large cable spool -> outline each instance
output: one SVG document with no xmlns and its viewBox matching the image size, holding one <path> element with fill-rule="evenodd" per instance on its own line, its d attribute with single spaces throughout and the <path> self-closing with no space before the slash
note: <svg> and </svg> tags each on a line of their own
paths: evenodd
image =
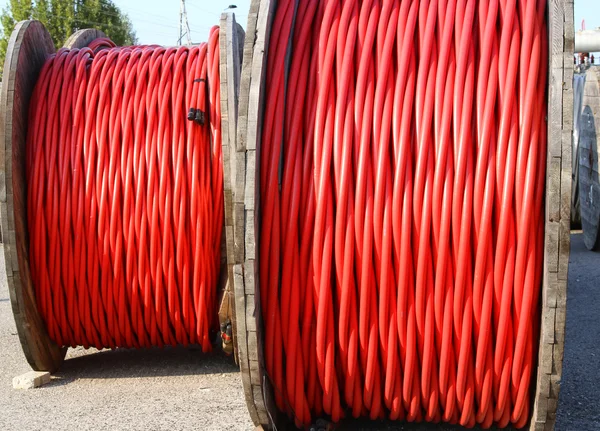
<svg viewBox="0 0 600 431">
<path fill-rule="evenodd" d="M 59 345 L 49 334 L 46 318 L 40 310 L 30 263 L 31 233 L 28 228 L 27 202 L 30 185 L 27 180 L 26 162 L 30 101 L 44 64 L 56 51 L 48 32 L 40 21 L 22 21 L 17 24 L 8 45 L 0 104 L 0 138 L 3 142 L 0 146 L 0 190 L 0 219 L 5 237 L 4 246 L 4 256 L 11 303 L 21 344 L 27 360 L 34 370 L 55 372 L 60 366 L 67 350 L 67 345 Z M 232 14 L 222 14 L 220 26 L 214 30 L 219 38 L 214 52 L 220 59 L 220 63 L 215 65 L 212 85 L 221 89 L 219 100 L 214 100 L 214 107 L 221 105 L 220 120 L 217 127 L 224 129 L 220 147 L 225 155 L 229 155 L 237 113 L 237 91 L 239 79 L 240 46 L 243 42 L 244 33 Z M 231 328 L 236 326 L 233 307 L 227 304 L 232 302 L 231 283 L 228 279 L 225 248 L 225 229 L 221 238 L 215 239 L 215 249 L 222 249 L 214 283 L 206 288 L 215 297 L 214 309 L 209 312 L 215 317 L 214 334 L 218 333 L 217 314 L 224 331 L 229 332 L 228 343 L 232 348 Z M 66 42 L 64 48 L 71 50 L 102 45 L 103 33 L 94 29 L 84 29 L 76 32 Z M 226 195 L 231 191 L 231 168 L 228 163 L 216 169 L 223 169 L 224 180 L 221 189 L 215 192 Z M 208 86 L 206 78 L 193 81 Z M 222 300 L 223 304 L 219 313 L 217 300 Z M 217 167 L 222 161 L 214 158 Z M 223 219 L 230 213 L 225 211 Z"/>
<path fill-rule="evenodd" d="M 308 426 L 304 420 L 300 422 L 292 404 L 281 403 L 282 394 L 289 389 L 289 379 L 280 384 L 267 363 L 268 350 L 281 349 L 280 339 L 267 336 L 274 326 L 266 322 L 262 307 L 267 298 L 259 272 L 260 263 L 261 230 L 263 219 L 261 206 L 265 197 L 261 193 L 261 154 L 264 133 L 270 126 L 265 126 L 265 112 L 270 88 L 266 83 L 272 54 L 276 48 L 270 45 L 273 30 L 282 31 L 282 21 L 274 22 L 279 2 L 268 0 L 254 0 L 251 5 L 248 21 L 241 80 L 236 159 L 237 175 L 234 193 L 234 276 L 240 368 L 250 415 L 255 424 L 271 429 L 288 426 Z M 573 4 L 567 1 L 547 2 L 544 16 L 548 27 L 547 92 L 548 104 L 546 162 L 544 197 L 543 261 L 536 267 L 540 275 L 538 319 L 531 324 L 539 327 L 539 335 L 533 342 L 537 358 L 530 377 L 530 410 L 523 424 L 532 430 L 550 430 L 554 428 L 562 370 L 566 300 L 566 285 L 569 255 L 571 196 L 572 106 Z M 323 411 L 311 417 L 312 423 L 318 420 L 323 428 L 332 415 Z M 287 3 L 295 18 L 301 1 Z M 279 184 L 270 183 L 269 187 L 282 189 L 283 173 L 279 170 Z M 352 416 L 351 409 L 346 407 L 344 417 Z M 290 56 L 291 41 L 283 53 Z M 285 66 L 284 81 L 291 71 Z M 287 363 L 289 359 L 283 356 L 282 363 Z M 280 48 L 285 44 L 278 39 Z M 281 50 L 276 58 L 281 59 Z M 289 65 L 289 57 L 284 64 Z"/>
<path fill-rule="evenodd" d="M 598 159 L 600 146 L 597 137 L 598 122 L 600 118 L 600 90 L 599 73 L 596 67 L 591 67 L 585 72 L 585 85 L 583 90 L 581 111 L 578 154 L 578 177 L 579 201 L 584 242 L 588 250 L 598 250 L 600 246 L 600 184 Z"/>
</svg>

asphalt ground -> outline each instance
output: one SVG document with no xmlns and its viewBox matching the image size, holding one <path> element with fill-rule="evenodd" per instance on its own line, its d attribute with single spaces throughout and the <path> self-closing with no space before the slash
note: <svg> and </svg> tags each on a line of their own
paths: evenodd
<svg viewBox="0 0 600 431">
<path fill-rule="evenodd" d="M 231 358 L 217 353 L 206 355 L 195 349 L 171 348 L 167 349 L 99 351 L 70 348 L 65 363 L 49 384 L 34 390 L 12 390 L 12 378 L 30 370 L 21 350 L 10 306 L 7 284 L 3 281 L 0 285 L 0 430 L 189 430 L 250 430 L 254 428 L 247 413 L 240 376 Z M 580 232 L 571 235 L 571 252 L 568 283 L 566 342 L 562 383 L 555 431 L 600 431 L 600 399 L 598 392 L 600 373 L 600 254 L 586 251 Z M 413 430 L 452 431 L 462 429 L 457 427 L 355 422 L 345 428 L 369 430 Z M 4 260 L 0 258 L 0 280 L 5 280 Z"/>
<path fill-rule="evenodd" d="M 0 354 L 0 431 L 19 430 L 204 430 L 254 430 L 247 411 L 239 372 L 232 358 L 220 353 L 204 354 L 197 348 L 172 348 L 140 350 L 123 349 L 98 351 L 94 349 L 69 349 L 63 366 L 47 385 L 31 390 L 13 390 L 12 378 L 31 370 L 22 352 L 12 313 L 6 281 L 3 250 L 0 250 Z"/>
</svg>

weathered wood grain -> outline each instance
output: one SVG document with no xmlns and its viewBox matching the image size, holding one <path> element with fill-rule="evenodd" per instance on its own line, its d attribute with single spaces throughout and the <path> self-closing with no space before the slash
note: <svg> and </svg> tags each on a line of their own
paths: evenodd
<svg viewBox="0 0 600 431">
<path fill-rule="evenodd" d="M 88 46 L 90 42 L 98 38 L 107 37 L 102 31 L 95 29 L 81 29 L 71 35 L 64 44 L 64 47 L 70 49 L 78 48 L 82 48 Z"/>
<path fill-rule="evenodd" d="M 570 221 L 571 201 L 573 105 L 572 65 L 574 38 L 573 0 L 548 0 L 549 31 L 549 69 L 548 146 L 546 189 L 545 250 L 544 257 L 541 314 L 541 328 L 536 379 L 536 392 L 529 430 L 553 430 L 556 416 L 564 350 L 564 333 L 570 237 Z"/>
<path fill-rule="evenodd" d="M 243 325 L 239 324 L 237 332 L 240 343 L 240 360 L 243 377 L 244 389 L 252 419 L 256 425 L 270 426 L 270 419 L 276 415 L 268 380 L 264 371 L 262 324 L 260 308 L 260 290 L 258 285 L 257 268 L 258 228 L 260 221 L 258 194 L 256 179 L 259 173 L 260 142 L 264 91 L 264 82 L 266 78 L 266 61 L 268 50 L 268 43 L 275 2 L 270 0 L 252 0 L 249 11 L 246 37 L 244 45 L 239 98 L 235 169 L 233 196 L 234 242 L 233 247 L 236 269 L 240 263 L 243 268 L 243 277 L 236 273 L 235 282 L 237 321 L 244 320 Z"/>
<path fill-rule="evenodd" d="M 54 47 L 49 33 L 39 21 L 22 21 L 17 24 L 9 40 L 4 68 L 3 84 L 0 96 L 0 176 L 0 221 L 4 238 L 4 258 L 12 308 L 21 344 L 27 360 L 33 369 L 39 371 L 56 371 L 62 363 L 66 350 L 57 345 L 49 338 L 44 322 L 37 309 L 34 287 L 31 278 L 29 262 L 29 241 L 26 208 L 27 185 L 25 177 L 25 160 L 28 112 L 30 97 L 42 66 L 50 54 L 54 52 Z"/>
<path fill-rule="evenodd" d="M 238 111 L 238 100 L 241 65 L 240 55 L 244 37 L 244 33 L 236 21 L 233 13 L 222 13 L 220 23 L 220 77 L 222 149 L 224 179 L 223 183 L 224 191 L 224 233 L 225 243 L 224 248 L 226 259 L 227 273 L 226 282 L 223 287 L 219 318 L 221 324 L 231 323 L 232 327 L 234 356 L 239 362 L 237 343 L 237 324 L 235 312 L 234 273 L 234 247 L 233 184 L 235 184 L 235 162 L 236 134 Z"/>
</svg>

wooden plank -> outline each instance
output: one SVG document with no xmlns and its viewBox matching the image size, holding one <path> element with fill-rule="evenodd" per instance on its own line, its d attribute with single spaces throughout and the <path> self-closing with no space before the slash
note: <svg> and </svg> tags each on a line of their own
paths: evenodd
<svg viewBox="0 0 600 431">
<path fill-rule="evenodd" d="M 250 211 L 255 209 L 255 187 L 256 179 L 254 175 L 247 175 L 245 183 L 244 203 L 246 210 L 250 210 Z M 256 172 L 256 151 L 249 148 L 246 152 L 246 172 Z"/>
<path fill-rule="evenodd" d="M 549 99 L 548 118 L 548 165 L 546 181 L 546 213 L 544 267 L 544 273 L 542 291 L 542 317 L 536 383 L 536 393 L 529 430 L 553 430 L 562 371 L 562 353 L 564 349 L 564 319 L 566 304 L 566 283 L 570 244 L 569 229 L 571 205 L 572 173 L 571 164 L 573 117 L 573 77 L 572 66 L 574 33 L 573 8 L 573 0 L 548 0 L 550 62 L 550 70 L 548 94 Z"/>
<path fill-rule="evenodd" d="M 545 423 L 544 431 L 553 431 L 555 426 L 555 416 L 554 414 L 554 418 L 550 417 L 550 412 Z"/>
<path fill-rule="evenodd" d="M 549 157 L 547 163 L 547 188 L 546 211 L 547 217 L 550 222 L 559 221 L 561 216 L 560 211 L 561 198 L 560 200 L 561 184 L 561 164 L 562 160 L 561 157 Z"/>
<path fill-rule="evenodd" d="M 258 16 L 258 5 L 261 1 L 253 1 L 251 4 L 251 10 L 248 16 L 247 32 L 247 36 L 245 40 L 243 51 L 242 74 L 240 82 L 239 110 L 236 149 L 238 152 L 245 151 L 248 112 L 249 92 L 252 76 L 252 61 L 254 46 L 256 35 L 256 27 Z M 254 5 L 256 8 L 256 12 L 251 12 Z"/>
<path fill-rule="evenodd" d="M 545 271 L 545 279 L 544 283 L 546 287 L 544 290 L 543 303 L 543 307 L 556 308 L 558 300 L 557 301 L 558 280 L 557 273 L 552 273 Z"/>
<path fill-rule="evenodd" d="M 249 364 L 250 364 L 250 374 L 252 379 L 251 383 L 255 386 L 260 386 L 260 370 L 258 361 L 253 361 L 251 360 Z"/>
<path fill-rule="evenodd" d="M 570 54 L 570 58 L 572 58 L 572 54 L 574 50 L 575 37 L 574 20 L 574 1 L 572 0 L 561 1 L 563 7 L 564 15 L 564 26 L 563 30 L 564 34 L 564 38 L 563 47 L 565 54 Z"/>
<path fill-rule="evenodd" d="M 244 262 L 245 247 L 244 246 L 245 216 L 245 212 L 243 203 L 234 203 L 234 245 L 233 243 L 234 250 L 234 262 L 240 264 Z"/>
<path fill-rule="evenodd" d="M 560 376 L 556 375 L 551 375 L 550 380 L 550 398 L 552 398 L 558 400 L 559 393 L 560 391 L 560 387 L 561 381 Z"/>
<path fill-rule="evenodd" d="M 251 418 L 254 424 L 258 424 L 259 420 L 253 397 L 249 361 L 248 356 L 246 323 L 245 304 L 246 298 L 244 292 L 244 285 L 243 268 L 241 264 L 236 264 L 234 267 L 234 286 L 236 313 L 238 317 L 236 330 L 238 343 L 238 351 L 239 361 L 247 407 Z"/>
<path fill-rule="evenodd" d="M 226 182 L 228 189 L 234 193 L 233 186 L 236 182 L 236 170 L 232 168 L 235 167 L 236 153 L 236 135 L 238 112 L 238 103 L 241 67 L 240 57 L 241 47 L 243 44 L 243 36 L 240 40 L 240 35 L 245 34 L 238 31 L 238 25 L 232 13 L 223 13 L 221 19 L 220 31 L 223 36 L 220 40 L 220 44 L 221 64 L 226 67 L 221 67 L 221 89 L 222 128 L 223 154 L 227 157 L 228 165 L 224 169 L 226 172 Z"/>
<path fill-rule="evenodd" d="M 255 229 L 251 228 L 255 226 L 255 216 L 254 212 L 246 211 L 246 222 L 245 243 L 245 247 L 246 263 L 250 260 L 255 260 L 257 256 L 257 252 L 256 247 L 257 247 L 256 238 L 256 234 Z"/>
<path fill-rule="evenodd" d="M 562 218 L 559 227 L 559 252 L 558 269 L 557 276 L 559 280 L 566 282 L 568 274 L 568 269 L 570 250 L 570 217 L 565 217 L 567 218 Z"/>
<path fill-rule="evenodd" d="M 566 321 L 566 311 L 565 307 L 557 307 L 555 318 L 555 327 L 554 329 L 557 342 L 556 343 L 557 345 L 561 344 L 560 341 L 564 341 L 564 332 Z"/>
<path fill-rule="evenodd" d="M 563 130 L 562 137 L 562 150 L 561 173 L 560 203 L 561 219 L 562 220 L 568 216 L 570 217 L 571 206 L 572 198 L 571 200 L 573 176 L 572 155 L 573 135 L 572 131 Z"/>
<path fill-rule="evenodd" d="M 252 386 L 254 399 L 256 404 L 259 415 L 259 420 L 261 424 L 269 424 L 270 422 L 268 414 L 264 397 L 263 387 L 266 386 L 263 384 L 259 386 L 255 385 Z M 268 425 L 262 425 L 266 427 Z"/>
<path fill-rule="evenodd" d="M 252 331 L 247 326 L 247 333 L 248 341 L 247 339 L 248 349 L 248 359 L 251 361 L 259 361 L 258 338 L 259 336 L 256 331 Z M 250 300 L 247 296 L 246 304 L 247 308 L 250 303 Z M 248 323 L 248 318 L 252 315 L 248 313 L 246 316 Z"/>
<path fill-rule="evenodd" d="M 538 357 L 539 361 L 538 368 L 538 389 L 539 387 L 539 381 L 544 378 L 544 375 L 548 375 L 552 373 L 553 357 L 553 345 L 551 344 L 540 343 L 539 355 Z M 536 390 L 537 393 L 537 387 Z"/>
<path fill-rule="evenodd" d="M 546 229 L 545 254 L 545 258 L 547 267 L 547 271 L 556 273 L 558 270 L 558 264 L 559 241 L 560 223 L 558 222 L 546 220 Z"/>
<path fill-rule="evenodd" d="M 247 280 L 245 280 L 245 294 L 248 295 L 254 295 L 255 291 L 254 278 L 250 278 Z M 254 260 L 247 260 L 244 264 L 244 271 L 247 273 L 251 272 L 256 273 L 255 262 Z"/>
<path fill-rule="evenodd" d="M 535 401 L 537 401 L 537 405 L 536 414 L 534 417 L 536 424 L 547 422 L 547 416 L 548 412 L 547 410 L 548 398 L 546 397 L 538 397 L 540 398 Z"/>
<path fill-rule="evenodd" d="M 238 330 L 238 336 L 245 336 L 246 359 L 250 361 L 247 371 L 241 371 L 247 375 L 243 380 L 246 397 L 252 401 L 248 402 L 249 410 L 257 414 L 252 419 L 256 425 L 269 426 L 271 416 L 267 410 L 272 398 L 272 394 L 265 392 L 264 359 L 262 355 L 261 325 L 258 290 L 255 290 L 256 272 L 255 257 L 256 237 L 255 233 L 259 219 L 256 215 L 258 204 L 255 198 L 257 191 L 256 185 L 257 171 L 257 149 L 260 129 L 263 88 L 265 77 L 265 63 L 268 47 L 267 43 L 275 3 L 270 0 L 252 0 L 248 17 L 247 34 L 244 45 L 240 86 L 235 163 L 235 177 L 232 176 L 233 185 L 234 253 L 237 268 L 239 264 L 243 264 L 243 277 L 238 281 L 243 281 L 243 285 L 236 290 L 236 312 L 244 314 L 245 334 Z M 237 299 L 237 295 L 244 295 L 244 300 Z"/>
<path fill-rule="evenodd" d="M 222 13 L 220 23 L 219 53 L 220 63 L 221 130 L 223 162 L 224 212 L 224 245 L 226 260 L 228 283 L 224 283 L 223 301 L 227 301 L 227 306 L 220 306 L 224 312 L 219 313 L 220 324 L 226 324 L 231 323 L 233 336 L 234 356 L 239 360 L 236 311 L 234 296 L 233 266 L 235 262 L 234 249 L 234 210 L 233 199 L 235 179 L 235 162 L 236 158 L 235 145 L 238 110 L 237 106 L 241 68 L 240 59 L 240 46 L 243 42 L 244 33 L 239 31 L 238 26 L 232 13 Z"/>
<path fill-rule="evenodd" d="M 560 67 L 554 67 L 550 70 L 549 83 L 549 98 L 555 102 L 549 104 L 548 115 L 548 137 L 549 157 L 560 157 L 561 155 L 562 112 L 563 62 L 561 55 L 559 63 Z"/>
<path fill-rule="evenodd" d="M 4 244 L 4 253 L 10 297 L 20 341 L 27 360 L 33 369 L 39 371 L 56 371 L 62 363 L 66 350 L 53 342 L 48 335 L 44 322 L 37 309 L 34 289 L 31 278 L 29 262 L 29 249 L 26 214 L 26 202 L 27 184 L 25 178 L 25 163 L 27 120 L 30 97 L 42 66 L 49 55 L 55 51 L 49 33 L 39 21 L 22 21 L 17 24 L 9 40 L 4 68 L 4 80 L 0 96 L 0 178 L 0 213 Z"/>
<path fill-rule="evenodd" d="M 255 296 L 246 294 L 246 325 L 247 331 L 256 331 L 255 305 Z M 551 323 L 554 324 L 554 322 Z"/>
<path fill-rule="evenodd" d="M 250 83 L 249 93 L 246 149 L 256 149 L 260 138 L 260 131 L 261 111 L 263 107 L 263 90 L 266 79 L 266 73 L 263 73 L 266 67 L 266 61 L 268 53 L 268 47 L 266 30 L 272 17 L 271 16 L 270 1 L 261 2 L 261 8 L 257 20 L 257 25 L 256 40 L 252 60 L 252 79 Z"/>
</svg>

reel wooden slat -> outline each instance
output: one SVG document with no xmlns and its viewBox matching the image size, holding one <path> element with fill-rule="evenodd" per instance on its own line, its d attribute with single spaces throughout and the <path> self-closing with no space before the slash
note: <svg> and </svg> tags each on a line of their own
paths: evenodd
<svg viewBox="0 0 600 431">
<path fill-rule="evenodd" d="M 256 425 L 271 429 L 284 423 L 273 403 L 273 390 L 264 368 L 263 347 L 265 342 L 260 307 L 257 266 L 258 231 L 260 220 L 260 198 L 258 186 L 259 166 L 256 161 L 260 159 L 264 88 L 269 37 L 276 2 L 272 0 L 252 0 L 248 19 L 240 88 L 237 144 L 235 157 L 236 179 L 233 214 L 234 220 L 234 274 L 238 345 L 240 349 L 240 365 L 245 394 L 251 418 Z M 574 46 L 573 0 L 548 0 L 549 24 L 549 74 L 548 149 L 545 234 L 545 247 L 542 301 L 542 316 L 534 406 L 529 429 L 537 431 L 554 429 L 563 361 L 567 278 L 570 241 L 571 181 L 571 153 L 573 120 L 572 62 Z"/>
<path fill-rule="evenodd" d="M 220 28 L 221 34 L 226 36 L 220 38 L 220 63 L 221 107 L 222 149 L 224 177 L 223 181 L 224 193 L 224 224 L 223 233 L 225 240 L 222 256 L 226 257 L 227 267 L 227 278 L 220 303 L 219 316 L 220 323 L 231 323 L 233 339 L 233 351 L 236 362 L 238 362 L 237 332 L 235 310 L 235 300 L 233 282 L 233 269 L 234 263 L 233 248 L 233 231 L 234 227 L 233 212 L 233 197 L 236 172 L 233 164 L 236 145 L 236 135 L 238 112 L 239 85 L 240 79 L 242 50 L 245 34 L 243 28 L 236 22 L 234 13 L 225 13 L 221 15 Z"/>
<path fill-rule="evenodd" d="M 250 6 L 243 52 L 242 73 L 240 83 L 237 136 L 235 159 L 235 182 L 233 198 L 234 239 L 233 244 L 235 301 L 239 362 L 247 405 L 251 418 L 256 425 L 268 426 L 272 420 L 271 414 L 276 415 L 268 380 L 264 374 L 263 341 L 257 331 L 262 325 L 259 292 L 255 288 L 258 267 L 255 263 L 256 255 L 256 241 L 258 225 L 255 221 L 255 210 L 259 207 L 258 190 L 255 186 L 257 154 L 257 140 L 260 135 L 260 117 L 266 68 L 267 42 L 266 37 L 270 32 L 274 2 L 253 0 Z"/>
</svg>

